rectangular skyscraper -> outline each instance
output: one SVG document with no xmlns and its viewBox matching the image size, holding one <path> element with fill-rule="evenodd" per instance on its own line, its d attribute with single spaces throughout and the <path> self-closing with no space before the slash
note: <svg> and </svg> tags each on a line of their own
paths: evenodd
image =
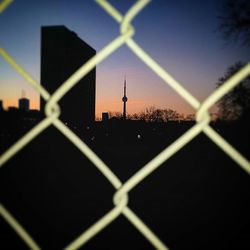
<svg viewBox="0 0 250 250">
<path fill-rule="evenodd" d="M 29 111 L 30 102 L 29 99 L 25 98 L 21 98 L 18 100 L 18 104 L 19 110 L 27 112 Z"/>
<path fill-rule="evenodd" d="M 41 83 L 48 91 L 51 94 L 66 80 L 87 61 L 96 54 L 95 50 L 82 40 L 73 32 L 68 29 L 64 26 L 50 26 L 41 28 Z M 71 126 L 77 126 L 79 129 L 87 126 L 94 122 L 95 118 L 95 90 L 96 72 L 95 68 L 89 73 L 74 86 L 59 102 L 61 109 L 60 119 Z M 41 97 L 41 102 L 40 107 L 42 112 L 44 112 L 44 101 Z"/>
</svg>

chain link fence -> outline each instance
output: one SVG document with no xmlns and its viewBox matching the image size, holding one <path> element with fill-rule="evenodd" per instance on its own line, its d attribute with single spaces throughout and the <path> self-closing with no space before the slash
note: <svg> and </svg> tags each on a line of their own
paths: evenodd
<svg viewBox="0 0 250 250">
<path fill-rule="evenodd" d="M 132 21 L 137 15 L 151 0 L 138 0 L 123 17 L 107 0 L 96 0 L 96 3 L 104 9 L 109 15 L 113 17 L 120 27 L 120 35 L 112 41 L 91 59 L 83 65 L 71 76 L 51 95 L 37 82 L 2 48 L 0 48 L 0 55 L 39 93 L 46 102 L 45 111 L 46 117 L 6 151 L 1 155 L 0 162 L 1 167 L 24 147 L 50 126 L 54 126 L 76 147 L 88 158 L 113 186 L 116 191 L 113 197 L 114 207 L 100 219 L 65 247 L 65 249 L 76 249 L 82 246 L 122 214 L 123 214 L 134 227 L 157 249 L 169 249 L 148 226 L 129 208 L 128 199 L 128 193 L 161 165 L 198 135 L 203 132 L 243 169 L 248 174 L 250 174 L 250 164 L 248 160 L 213 129 L 209 124 L 211 118 L 208 111 L 214 104 L 250 74 L 250 64 L 248 64 L 228 80 L 201 103 L 178 82 L 133 40 L 135 30 L 131 24 Z M 111 170 L 82 140 L 59 119 L 60 113 L 60 108 L 58 102 L 74 85 L 96 66 L 124 44 L 126 44 L 130 50 L 168 85 L 170 86 L 196 110 L 196 123 L 180 137 L 139 170 L 123 184 L 118 177 Z M 0 214 L 5 220 L 16 232 L 31 249 L 40 249 L 40 247 L 32 237 L 7 209 L 2 203 L 0 206 Z M 9 5 L 12 1 L 4 0 L 0 4 L 0 12 L 3 12 Z"/>
</svg>

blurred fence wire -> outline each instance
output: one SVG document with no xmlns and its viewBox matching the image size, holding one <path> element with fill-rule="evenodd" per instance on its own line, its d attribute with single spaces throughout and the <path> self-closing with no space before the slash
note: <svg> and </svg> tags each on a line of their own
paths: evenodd
<svg viewBox="0 0 250 250">
<path fill-rule="evenodd" d="M 52 125 L 56 128 L 93 163 L 96 167 L 108 180 L 113 186 L 116 191 L 113 197 L 114 207 L 107 213 L 79 236 L 65 247 L 65 249 L 76 249 L 83 245 L 101 231 L 119 216 L 123 214 L 146 239 L 157 249 L 169 249 L 146 224 L 129 208 L 128 201 L 128 194 L 135 186 L 139 184 L 162 164 L 198 135 L 203 132 L 243 169 L 248 174 L 250 174 L 250 162 L 222 137 L 209 125 L 211 118 L 208 111 L 220 99 L 250 74 L 250 64 L 248 64 L 216 90 L 201 103 L 177 81 L 133 40 L 135 30 L 131 23 L 138 13 L 143 10 L 150 0 L 138 0 L 127 12 L 124 16 L 117 10 L 106 0 L 96 0 L 96 3 L 100 6 L 117 22 L 120 27 L 120 34 L 98 53 L 83 65 L 71 76 L 51 95 L 35 80 L 2 48 L 0 48 L 0 55 L 21 75 L 25 78 L 30 85 L 34 87 L 46 102 L 45 111 L 46 117 L 6 151 L 1 155 L 0 162 L 1 167 L 24 147 L 47 128 Z M 124 44 L 128 46 L 132 52 L 163 80 L 166 84 L 170 86 L 196 110 L 196 124 L 144 166 L 123 184 L 119 179 L 103 161 L 72 131 L 59 119 L 60 113 L 59 100 L 81 79 L 96 66 Z M 7 209 L 2 203 L 0 206 L 0 213 L 5 220 L 17 233 L 31 249 L 40 249 L 39 246 L 31 236 Z M 6 9 L 12 1 L 8 0 L 3 0 L 0 4 L 0 13 Z"/>
</svg>

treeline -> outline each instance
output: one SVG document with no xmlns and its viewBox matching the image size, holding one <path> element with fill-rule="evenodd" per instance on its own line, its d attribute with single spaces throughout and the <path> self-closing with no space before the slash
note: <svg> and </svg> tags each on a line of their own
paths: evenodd
<svg viewBox="0 0 250 250">
<path fill-rule="evenodd" d="M 142 111 L 138 113 L 130 114 L 127 115 L 127 119 L 134 120 L 140 120 L 148 122 L 161 122 L 176 121 L 187 120 L 191 121 L 195 120 L 195 115 L 193 114 L 183 115 L 185 114 L 180 114 L 175 110 L 167 108 L 166 109 L 162 109 L 151 106 Z M 121 112 L 108 112 L 109 114 L 109 118 L 123 119 L 123 116 Z"/>
</svg>

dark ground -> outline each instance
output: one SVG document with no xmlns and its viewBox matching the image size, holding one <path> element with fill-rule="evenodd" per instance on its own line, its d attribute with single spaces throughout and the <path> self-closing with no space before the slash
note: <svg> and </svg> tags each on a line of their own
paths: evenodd
<svg viewBox="0 0 250 250">
<path fill-rule="evenodd" d="M 220 250 L 235 249 L 250 249 L 250 177 L 202 133 L 167 161 L 158 169 L 132 190 L 129 194 L 129 206 L 172 250 L 191 249 L 216 249 Z M 115 190 L 96 168 L 59 132 L 52 127 L 40 135 L 2 167 L 0 178 L 1 201 L 26 229 L 43 249 L 62 249 L 113 207 L 112 199 Z M 115 123 L 107 128 L 100 123 L 95 130 L 84 133 L 84 138 L 97 153 L 110 167 L 119 178 L 124 182 L 165 147 L 177 138 L 190 127 L 190 123 L 170 123 L 166 125 L 146 125 L 141 123 L 125 124 Z M 121 215 L 100 233 L 88 242 L 82 249 L 154 249 L 149 242 Z M 249 160 L 249 129 L 227 125 L 216 125 L 216 129 L 238 148 Z M 28 249 L 10 227 L 1 218 L 0 223 L 0 241 L 1 249 Z M 141 134 L 141 140 L 137 139 L 137 134 Z"/>
</svg>

